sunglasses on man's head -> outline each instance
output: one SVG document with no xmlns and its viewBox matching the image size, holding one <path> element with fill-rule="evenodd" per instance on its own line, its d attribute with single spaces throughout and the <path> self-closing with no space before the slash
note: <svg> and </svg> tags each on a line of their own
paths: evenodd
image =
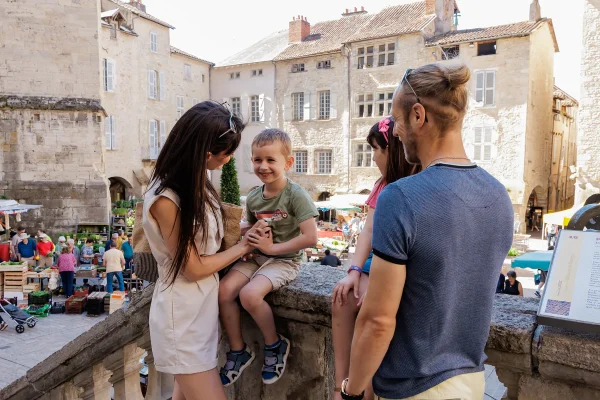
<svg viewBox="0 0 600 400">
<path fill-rule="evenodd" d="M 422 107 L 425 108 L 423 104 L 408 80 L 408 77 L 414 70 L 410 68 L 408 69 L 407 69 L 400 83 L 399 87 L 402 87 L 405 82 L 415 96 L 417 100 L 417 103 L 421 104 Z M 428 119 L 426 115 L 425 118 L 425 122 L 428 122 Z"/>
</svg>

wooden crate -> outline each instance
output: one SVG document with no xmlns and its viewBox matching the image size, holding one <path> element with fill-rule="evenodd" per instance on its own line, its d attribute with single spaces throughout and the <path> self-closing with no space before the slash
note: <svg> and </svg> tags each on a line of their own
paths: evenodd
<svg viewBox="0 0 600 400">
<path fill-rule="evenodd" d="M 0 271 L 5 272 L 20 272 L 27 273 L 28 269 L 28 266 L 26 262 L 18 265 L 16 265 L 0 264 Z"/>
<path fill-rule="evenodd" d="M 4 284 L 4 290 L 12 292 L 23 292 L 23 288 L 27 283 L 26 272 L 5 271 L 3 280 Z"/>
<path fill-rule="evenodd" d="M 33 284 L 27 284 L 23 286 L 23 292 L 25 293 L 29 293 L 37 291 L 41 290 L 40 289 L 40 285 L 39 283 L 35 283 Z"/>
</svg>

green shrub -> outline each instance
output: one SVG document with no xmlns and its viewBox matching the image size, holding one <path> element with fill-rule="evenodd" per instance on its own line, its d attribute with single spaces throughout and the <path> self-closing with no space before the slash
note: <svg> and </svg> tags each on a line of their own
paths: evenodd
<svg viewBox="0 0 600 400">
<path fill-rule="evenodd" d="M 508 253 L 508 256 L 511 257 L 515 257 L 519 255 L 519 251 L 515 248 L 511 248 Z"/>
<path fill-rule="evenodd" d="M 239 182 L 238 184 L 237 173 L 235 163 L 235 159 L 232 157 L 230 161 L 223 166 L 221 178 L 221 200 L 224 202 L 240 206 L 241 204 Z"/>
</svg>

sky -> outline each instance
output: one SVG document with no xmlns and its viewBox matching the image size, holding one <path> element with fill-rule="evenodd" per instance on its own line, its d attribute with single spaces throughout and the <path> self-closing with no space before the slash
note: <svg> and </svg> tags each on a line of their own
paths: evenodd
<svg viewBox="0 0 600 400">
<path fill-rule="evenodd" d="M 346 0 L 305 0 L 301 2 L 274 0 L 253 1 L 241 0 L 216 1 L 196 0 L 143 0 L 148 13 L 177 27 L 171 33 L 171 44 L 203 59 L 218 62 L 248 47 L 273 32 L 287 29 L 292 16 L 303 15 L 312 23 L 340 18 L 345 9 L 364 6 L 368 12 L 375 13 L 387 6 L 413 2 L 415 0 L 354 0 L 358 4 L 353 4 Z M 555 56 L 555 79 L 557 86 L 579 99 L 580 87 L 580 56 L 582 45 L 582 30 L 583 0 L 540 0 L 543 17 L 552 18 L 560 50 Z M 457 0 L 462 15 L 459 20 L 459 29 L 465 29 L 498 25 L 528 20 L 530 0 Z"/>
</svg>

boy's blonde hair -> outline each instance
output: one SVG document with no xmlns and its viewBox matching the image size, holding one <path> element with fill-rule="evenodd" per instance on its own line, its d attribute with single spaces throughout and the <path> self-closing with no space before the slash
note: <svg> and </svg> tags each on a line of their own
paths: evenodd
<svg viewBox="0 0 600 400">
<path fill-rule="evenodd" d="M 262 131 L 254 138 L 252 143 L 252 147 L 261 147 L 265 145 L 269 145 L 277 142 L 281 144 L 283 154 L 286 158 L 290 156 L 292 152 L 292 145 L 291 140 L 288 134 L 283 131 L 279 129 L 274 128 L 270 128 Z"/>
</svg>

